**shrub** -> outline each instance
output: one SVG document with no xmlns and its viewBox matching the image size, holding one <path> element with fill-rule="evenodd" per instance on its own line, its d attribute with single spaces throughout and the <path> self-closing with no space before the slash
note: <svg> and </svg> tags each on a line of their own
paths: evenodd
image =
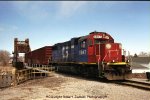
<svg viewBox="0 0 150 100">
<path fill-rule="evenodd" d="M 9 63 L 10 57 L 10 53 L 8 51 L 4 50 L 0 50 L 0 65 L 3 66 L 7 66 Z"/>
</svg>

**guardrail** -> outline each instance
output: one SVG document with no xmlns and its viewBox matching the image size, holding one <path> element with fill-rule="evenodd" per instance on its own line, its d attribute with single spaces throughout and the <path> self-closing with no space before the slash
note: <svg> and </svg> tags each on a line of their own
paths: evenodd
<svg viewBox="0 0 150 100">
<path fill-rule="evenodd" d="M 19 84 L 30 79 L 31 79 L 32 75 L 32 69 L 24 69 L 22 70 L 18 70 L 16 73 L 16 83 Z"/>
<path fill-rule="evenodd" d="M 54 67 L 45 66 L 39 67 L 32 67 L 26 66 L 27 69 L 19 70 L 17 72 L 17 76 L 16 74 L 17 78 L 16 81 L 17 79 L 17 84 L 19 84 L 23 82 L 31 79 L 40 78 L 46 77 L 51 75 L 51 72 L 54 71 Z"/>
<path fill-rule="evenodd" d="M 11 71 L 4 71 L 0 73 L 0 88 L 11 86 L 19 84 L 28 80 L 37 78 L 41 78 L 53 75 L 51 74 L 54 70 L 54 67 L 47 66 L 35 67 L 31 67 L 27 66 L 26 69 Z"/>
</svg>

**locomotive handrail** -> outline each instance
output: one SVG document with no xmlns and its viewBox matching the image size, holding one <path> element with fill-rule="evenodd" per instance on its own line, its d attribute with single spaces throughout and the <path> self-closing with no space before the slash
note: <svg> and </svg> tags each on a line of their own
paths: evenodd
<svg viewBox="0 0 150 100">
<path fill-rule="evenodd" d="M 132 66 L 132 58 L 128 53 L 128 59 L 126 59 L 130 61 L 130 66 Z M 128 50 L 128 52 L 129 52 L 129 51 Z M 126 62 L 127 62 L 127 61 L 126 60 Z M 128 61 L 128 63 L 129 63 L 129 62 Z"/>
<path fill-rule="evenodd" d="M 108 51 L 102 61 L 103 63 L 105 58 L 106 58 Z"/>
</svg>

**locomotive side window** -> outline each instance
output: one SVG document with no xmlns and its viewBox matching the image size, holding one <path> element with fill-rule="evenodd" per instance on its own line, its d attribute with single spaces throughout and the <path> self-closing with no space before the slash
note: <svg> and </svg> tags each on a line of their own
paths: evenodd
<svg viewBox="0 0 150 100">
<path fill-rule="evenodd" d="M 81 44 L 81 48 L 86 48 L 86 41 L 82 41 Z"/>
<path fill-rule="evenodd" d="M 92 44 L 92 40 L 88 40 L 88 45 L 91 46 Z"/>
</svg>

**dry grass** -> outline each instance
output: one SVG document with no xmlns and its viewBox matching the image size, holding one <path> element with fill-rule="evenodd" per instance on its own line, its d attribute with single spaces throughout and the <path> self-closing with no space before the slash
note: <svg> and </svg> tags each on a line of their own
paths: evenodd
<svg viewBox="0 0 150 100">
<path fill-rule="evenodd" d="M 132 76 L 132 78 L 138 78 L 143 79 L 147 79 L 146 74 L 147 73 L 133 73 Z"/>
<path fill-rule="evenodd" d="M 0 72 L 3 71 L 11 71 L 15 69 L 15 68 L 10 65 L 8 66 L 0 66 Z"/>
</svg>

